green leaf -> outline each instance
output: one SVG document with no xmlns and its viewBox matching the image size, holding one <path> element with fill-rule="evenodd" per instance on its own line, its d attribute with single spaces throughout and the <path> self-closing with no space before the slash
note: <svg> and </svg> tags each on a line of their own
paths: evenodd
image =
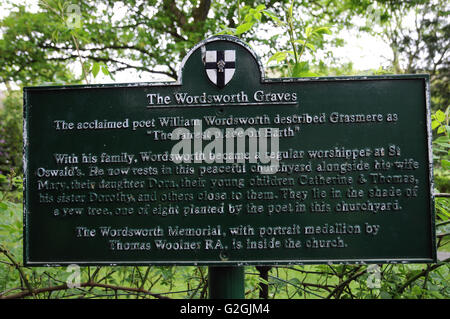
<svg viewBox="0 0 450 319">
<path fill-rule="evenodd" d="M 92 71 L 91 71 L 94 77 L 95 78 L 100 70 L 100 64 L 98 62 L 94 62 L 93 64 Z"/>
<path fill-rule="evenodd" d="M 265 9 L 267 7 L 263 4 L 258 5 L 255 9 L 257 11 L 261 11 Z"/>
<path fill-rule="evenodd" d="M 326 33 L 326 34 L 330 35 L 332 34 L 331 30 L 327 27 L 323 26 L 324 27 L 319 27 L 314 29 L 313 32 L 313 33 L 318 34 Z"/>
<path fill-rule="evenodd" d="M 294 67 L 292 71 L 292 77 L 300 77 L 305 76 L 305 74 L 309 72 L 309 66 L 308 62 L 301 62 L 299 63 L 295 63 Z"/>
<path fill-rule="evenodd" d="M 113 80 L 115 80 L 114 76 L 110 73 L 106 64 L 102 63 L 101 65 L 101 69 L 103 74 L 108 76 Z"/>
<path fill-rule="evenodd" d="M 276 16 L 276 15 L 268 10 L 265 10 L 261 12 L 273 20 L 276 24 L 280 26 L 285 24 Z"/>
<path fill-rule="evenodd" d="M 104 63 L 102 63 L 101 68 L 103 74 L 106 75 L 110 75 L 110 73 L 107 67 Z"/>
<path fill-rule="evenodd" d="M 56 42 L 58 42 L 59 32 L 60 31 L 56 30 L 52 32 L 52 39 Z"/>
<path fill-rule="evenodd" d="M 295 40 L 292 42 L 297 43 L 298 43 L 309 48 L 313 51 L 316 51 L 316 47 L 312 44 L 304 41 L 305 40 Z"/>
<path fill-rule="evenodd" d="M 444 143 L 448 143 L 449 140 L 448 137 L 444 136 L 441 136 L 437 138 L 432 142 L 440 144 L 442 143 L 446 144 Z"/>
<path fill-rule="evenodd" d="M 303 40 L 295 40 L 292 42 L 297 43 L 304 45 L 305 43 L 305 41 Z"/>
<path fill-rule="evenodd" d="M 244 20 L 244 21 L 248 23 L 252 22 L 253 18 L 253 12 L 252 10 L 254 9 L 251 9 L 249 13 L 245 15 Z"/>
<path fill-rule="evenodd" d="M 271 57 L 270 57 L 267 63 L 268 63 L 275 60 L 279 63 L 280 62 L 284 60 L 292 51 L 279 51 L 281 52 L 277 52 Z"/>
<path fill-rule="evenodd" d="M 316 50 L 315 46 L 313 44 L 309 43 L 307 43 L 306 46 L 311 49 L 311 50 L 315 52 Z"/>
<path fill-rule="evenodd" d="M 423 293 L 421 288 L 417 286 L 413 286 L 412 289 L 412 293 L 417 296 L 419 296 Z"/>
<path fill-rule="evenodd" d="M 450 169 L 450 161 L 443 159 L 442 158 L 441 163 L 442 167 L 445 169 Z"/>
<path fill-rule="evenodd" d="M 432 127 L 433 131 L 436 127 L 440 126 L 440 122 L 436 121 L 438 120 L 433 120 L 432 123 Z"/>
<path fill-rule="evenodd" d="M 293 11 L 294 1 L 291 1 L 291 5 L 289 9 L 289 17 L 292 18 L 293 16 Z"/>
<path fill-rule="evenodd" d="M 305 30 L 306 38 L 309 38 L 311 35 L 313 30 L 311 26 L 310 28 L 309 25 Z"/>
<path fill-rule="evenodd" d="M 239 35 L 246 32 L 250 30 L 254 24 L 253 22 L 249 22 L 242 24 L 237 27 L 236 30 L 236 35 Z"/>
<path fill-rule="evenodd" d="M 440 123 L 441 121 L 441 123 L 445 121 L 445 113 L 440 110 L 439 110 L 434 114 L 436 114 L 436 118 Z"/>
<path fill-rule="evenodd" d="M 437 131 L 438 134 L 442 133 L 446 133 L 444 132 L 446 131 L 444 126 L 440 126 Z"/>
<path fill-rule="evenodd" d="M 9 208 L 8 207 L 5 203 L 1 203 L 0 201 L 0 211 L 5 211 Z"/>
<path fill-rule="evenodd" d="M 236 33 L 236 29 L 234 28 L 230 28 L 224 25 L 221 25 L 221 29 L 222 29 L 221 31 L 215 34 L 216 35 L 226 34 L 229 35 L 235 35 Z"/>
</svg>

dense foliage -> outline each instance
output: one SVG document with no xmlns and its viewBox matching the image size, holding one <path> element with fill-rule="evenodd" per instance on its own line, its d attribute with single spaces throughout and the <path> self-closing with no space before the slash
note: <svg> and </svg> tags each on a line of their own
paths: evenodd
<svg viewBox="0 0 450 319">
<path fill-rule="evenodd" d="M 436 193 L 450 193 L 449 61 L 450 31 L 448 2 L 415 0 L 405 2 L 395 1 L 312 0 L 290 1 L 221 1 L 199 0 L 177 1 L 151 1 L 129 0 L 118 2 L 110 0 L 79 1 L 41 0 L 36 13 L 26 6 L 5 1 L 3 5 L 11 10 L 0 22 L 0 82 L 7 90 L 0 111 L 0 298 L 207 298 L 207 267 L 82 267 L 79 285 L 72 286 L 76 269 L 54 268 L 26 268 L 22 266 L 22 110 L 21 91 L 14 88 L 31 85 L 91 82 L 101 72 L 112 77 L 122 70 L 134 70 L 144 79 L 176 79 L 177 67 L 187 50 L 202 39 L 215 34 L 234 34 L 260 49 L 270 74 L 274 76 L 295 76 L 396 73 L 427 73 L 431 74 L 433 146 Z M 419 264 L 286 266 L 271 268 L 267 281 L 262 279 L 256 267 L 246 267 L 246 298 L 258 298 L 261 286 L 269 285 L 269 298 L 450 298 L 450 267 L 448 261 L 423 266 Z M 338 35 L 340 30 L 354 30 L 361 36 L 372 35 L 383 39 L 392 48 L 388 68 L 373 70 L 354 70 L 351 65 L 342 65 L 333 55 L 333 49 L 345 43 Z M 449 251 L 450 198 L 438 197 L 436 201 L 437 242 L 439 251 Z M 412 19 L 414 27 L 406 26 L 407 19 Z M 355 24 L 355 19 L 364 23 Z M 74 73 L 73 64 L 78 68 Z"/>
</svg>

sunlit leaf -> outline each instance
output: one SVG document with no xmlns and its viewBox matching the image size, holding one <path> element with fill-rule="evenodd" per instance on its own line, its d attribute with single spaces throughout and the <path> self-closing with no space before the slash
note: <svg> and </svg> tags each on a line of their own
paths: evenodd
<svg viewBox="0 0 450 319">
<path fill-rule="evenodd" d="M 312 27 L 308 26 L 307 28 L 306 26 L 305 33 L 307 38 L 309 38 L 311 35 L 313 30 Z"/>
<path fill-rule="evenodd" d="M 432 128 L 433 130 L 439 126 L 440 126 L 440 123 L 438 121 L 434 120 L 432 122 Z"/>
<path fill-rule="evenodd" d="M 253 22 L 249 22 L 242 24 L 237 27 L 236 30 L 236 35 L 239 35 L 246 32 L 250 30 L 254 24 Z"/>
<path fill-rule="evenodd" d="M 436 115 L 436 119 L 440 122 L 441 122 L 441 123 L 445 121 L 445 113 L 440 110 L 439 110 L 434 114 Z"/>
<path fill-rule="evenodd" d="M 263 4 L 258 5 L 255 9 L 257 11 L 261 11 L 265 9 L 267 7 Z"/>
<path fill-rule="evenodd" d="M 278 62 L 280 62 L 284 60 L 288 56 L 289 52 L 287 51 L 281 51 L 276 53 L 269 58 L 268 63 L 275 60 Z"/>
</svg>

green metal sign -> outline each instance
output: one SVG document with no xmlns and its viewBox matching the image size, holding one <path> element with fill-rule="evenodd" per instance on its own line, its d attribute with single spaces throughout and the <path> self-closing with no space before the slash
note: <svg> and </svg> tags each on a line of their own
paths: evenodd
<svg viewBox="0 0 450 319">
<path fill-rule="evenodd" d="M 261 64 L 252 49 L 238 39 L 220 35 L 200 42 L 183 59 L 178 82 L 46 87 L 28 87 L 24 89 L 24 159 L 25 175 L 24 236 L 24 262 L 27 266 L 42 265 L 165 264 L 208 265 L 425 262 L 436 262 L 429 107 L 429 79 L 427 75 L 360 77 L 266 79 Z"/>
</svg>

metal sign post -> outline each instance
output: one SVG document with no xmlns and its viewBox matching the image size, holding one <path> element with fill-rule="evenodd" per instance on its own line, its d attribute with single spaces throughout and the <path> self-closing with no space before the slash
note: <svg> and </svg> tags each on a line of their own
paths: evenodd
<svg viewBox="0 0 450 319">
<path fill-rule="evenodd" d="M 244 267 L 225 267 L 211 266 L 207 268 L 209 269 L 208 277 L 209 299 L 244 299 Z"/>
</svg>

